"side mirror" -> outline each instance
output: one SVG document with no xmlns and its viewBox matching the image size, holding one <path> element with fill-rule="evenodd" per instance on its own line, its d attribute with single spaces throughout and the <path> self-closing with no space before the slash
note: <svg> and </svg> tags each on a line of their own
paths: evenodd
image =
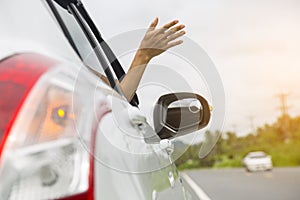
<svg viewBox="0 0 300 200">
<path fill-rule="evenodd" d="M 154 122 L 154 127 L 157 134 L 161 139 L 168 139 L 188 134 L 201 129 L 208 125 L 211 116 L 211 112 L 210 107 L 206 99 L 201 96 L 197 94 L 191 93 L 171 93 L 162 96 L 159 98 L 154 108 L 153 116 Z"/>
</svg>

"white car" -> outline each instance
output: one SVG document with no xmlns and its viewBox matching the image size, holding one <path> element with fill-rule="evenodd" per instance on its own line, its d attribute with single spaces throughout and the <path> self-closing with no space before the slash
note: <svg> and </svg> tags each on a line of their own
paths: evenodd
<svg viewBox="0 0 300 200">
<path fill-rule="evenodd" d="M 149 125 L 145 116 L 138 108 L 137 95 L 131 103 L 127 102 L 115 81 L 123 76 L 124 72 L 119 62 L 103 39 L 80 1 L 74 0 L 42 0 L 56 20 L 80 61 L 80 63 L 64 59 L 59 55 L 46 55 L 38 51 L 24 52 L 27 46 L 11 41 L 12 48 L 5 48 L 0 44 L 0 124 L 0 199 L 21 200 L 57 199 L 96 200 L 104 199 L 108 200 L 121 199 L 135 200 L 188 199 L 192 198 L 172 159 L 172 152 L 176 150 L 171 139 L 182 135 L 191 133 L 204 127 L 210 122 L 210 108 L 206 100 L 199 95 L 192 93 L 176 93 L 162 94 L 156 102 L 153 117 L 155 119 L 153 127 Z M 168 107 L 173 102 L 191 98 L 200 102 L 202 108 L 197 113 L 193 112 L 187 107 L 182 106 Z M 109 79 L 111 87 L 107 85 L 94 74 L 100 69 L 103 74 Z M 6 20 L 8 24 L 17 21 L 19 13 Z M 36 13 L 38 9 L 44 9 L 52 19 L 46 8 L 37 6 L 32 12 Z M 26 5 L 32 1 L 25 1 Z M 184 121 L 184 127 L 180 126 Z M 85 68 L 88 64 L 89 69 Z M 30 11 L 25 9 L 26 13 Z"/>
<path fill-rule="evenodd" d="M 272 162 L 271 156 L 262 151 L 257 151 L 255 152 L 251 152 L 247 154 L 243 160 L 243 164 L 247 171 L 257 171 L 268 170 L 272 170 L 273 167 Z"/>
</svg>

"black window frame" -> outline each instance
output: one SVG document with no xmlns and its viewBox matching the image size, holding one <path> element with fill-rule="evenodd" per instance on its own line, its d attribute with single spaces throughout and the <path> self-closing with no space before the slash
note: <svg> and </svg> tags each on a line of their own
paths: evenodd
<svg viewBox="0 0 300 200">
<path fill-rule="evenodd" d="M 121 83 L 126 74 L 123 68 L 113 52 L 109 46 L 102 37 L 100 33 L 84 6 L 80 0 L 45 0 L 62 30 L 65 36 L 75 52 L 84 63 L 84 61 L 80 54 L 78 49 L 74 42 L 68 29 L 62 18 L 56 8 L 54 4 L 56 3 L 60 6 L 68 11 L 75 19 L 77 23 L 78 23 L 89 42 L 105 74 L 108 79 L 111 86 L 114 89 L 120 94 L 124 97 L 122 90 L 118 86 L 110 69 L 111 66 L 116 76 Z M 133 98 L 130 102 L 131 105 L 138 107 L 139 102 L 136 93 Z M 99 75 L 99 73 L 95 70 L 86 65 L 86 66 L 93 74 Z M 104 53 L 99 51 L 99 47 L 101 48 Z"/>
</svg>

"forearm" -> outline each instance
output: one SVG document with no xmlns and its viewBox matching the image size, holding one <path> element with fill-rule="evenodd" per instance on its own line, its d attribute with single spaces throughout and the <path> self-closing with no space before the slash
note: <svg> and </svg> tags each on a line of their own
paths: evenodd
<svg viewBox="0 0 300 200">
<path fill-rule="evenodd" d="M 156 29 L 158 22 L 158 18 L 156 18 L 151 24 L 146 33 L 144 37 L 129 69 L 126 75 L 123 80 L 119 84 L 122 89 L 126 99 L 130 102 L 134 95 L 138 87 L 142 77 L 147 65 L 152 58 L 159 55 L 168 49 L 178 45 L 184 41 L 180 40 L 174 41 L 178 38 L 184 35 L 185 31 L 181 30 L 186 26 L 180 25 L 175 26 L 178 22 L 178 20 L 174 20 L 166 24 L 160 28 Z"/>
<path fill-rule="evenodd" d="M 146 67 L 149 62 L 150 62 L 151 58 L 145 55 L 142 50 L 138 50 L 127 73 L 121 82 L 120 84 L 118 80 L 115 80 L 117 84 L 121 87 L 124 94 L 127 100 L 130 102 L 134 95 L 137 89 Z M 109 81 L 106 77 L 99 73 L 94 73 L 107 84 L 110 85 Z"/>
<path fill-rule="evenodd" d="M 151 58 L 144 54 L 143 51 L 144 50 L 138 50 L 128 71 L 126 75 L 122 81 L 121 81 L 120 85 L 127 100 L 130 101 L 133 97 L 139 85 L 141 79 L 148 63 L 150 62 Z"/>
</svg>

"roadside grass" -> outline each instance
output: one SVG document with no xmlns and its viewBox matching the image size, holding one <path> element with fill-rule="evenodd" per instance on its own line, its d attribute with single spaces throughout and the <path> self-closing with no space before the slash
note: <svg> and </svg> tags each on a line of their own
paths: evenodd
<svg viewBox="0 0 300 200">
<path fill-rule="evenodd" d="M 199 159 L 199 151 L 202 145 L 202 143 L 191 145 L 175 162 L 179 170 L 198 168 L 225 168 L 242 167 L 242 160 L 250 151 L 263 151 L 272 157 L 273 166 L 276 167 L 300 166 L 300 117 L 291 117 L 287 115 L 285 116 L 281 116 L 272 124 L 266 124 L 262 127 L 258 127 L 254 133 L 250 133 L 242 137 L 237 137 L 236 133 L 232 132 L 227 132 L 220 137 L 213 149 L 208 156 L 203 159 Z M 205 139 L 208 140 L 218 132 L 213 132 L 207 131 L 205 134 Z"/>
<path fill-rule="evenodd" d="M 218 155 L 214 155 L 211 159 L 214 161 L 212 165 L 204 166 L 201 163 L 202 160 L 198 159 L 190 159 L 178 166 L 178 170 L 183 170 L 199 168 L 232 168 L 243 167 L 242 162 L 243 158 L 248 152 L 253 151 L 262 150 L 271 155 L 272 161 L 274 167 L 283 167 L 300 166 L 300 141 L 294 141 L 275 145 L 267 145 L 263 147 L 249 148 L 245 150 L 235 153 L 234 155 L 226 153 Z"/>
<path fill-rule="evenodd" d="M 200 147 L 192 147 L 188 150 L 187 155 L 183 155 L 179 160 L 175 162 L 179 170 L 193 169 L 198 168 L 230 168 L 243 167 L 242 161 L 246 154 L 252 151 L 263 151 L 270 155 L 272 159 L 273 167 L 289 167 L 300 166 L 300 140 L 296 140 L 294 141 L 282 142 L 262 144 L 250 145 L 252 146 L 243 145 L 238 148 L 226 148 L 220 151 L 220 147 L 216 147 L 205 159 L 199 159 L 197 155 L 197 151 Z"/>
<path fill-rule="evenodd" d="M 289 166 L 299 166 L 300 164 L 300 142 L 298 141 L 292 141 L 290 142 L 275 146 L 271 149 L 270 148 L 270 153 L 272 157 L 273 165 L 276 166 L 286 167 Z"/>
</svg>

